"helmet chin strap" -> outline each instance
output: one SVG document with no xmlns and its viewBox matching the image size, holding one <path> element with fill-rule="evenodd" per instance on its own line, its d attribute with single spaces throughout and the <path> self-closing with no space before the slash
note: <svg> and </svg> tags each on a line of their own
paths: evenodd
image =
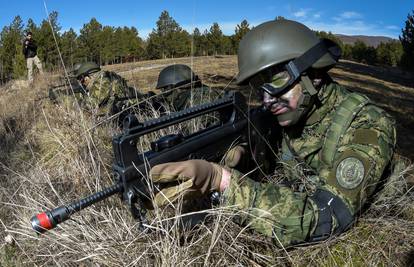
<svg viewBox="0 0 414 267">
<path fill-rule="evenodd" d="M 314 87 L 311 81 L 307 75 L 302 75 L 300 81 L 303 92 L 301 96 L 298 101 L 297 107 L 296 109 L 277 116 L 278 122 L 290 121 L 289 126 L 294 125 L 310 110 L 313 105 L 315 101 L 315 97 L 317 97 L 317 91 Z"/>
</svg>

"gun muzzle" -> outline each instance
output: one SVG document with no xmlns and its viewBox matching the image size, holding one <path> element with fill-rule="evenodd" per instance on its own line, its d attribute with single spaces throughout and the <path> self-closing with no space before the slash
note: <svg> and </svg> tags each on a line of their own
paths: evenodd
<svg viewBox="0 0 414 267">
<path fill-rule="evenodd" d="M 57 225 L 53 225 L 53 222 L 50 220 L 48 214 L 47 216 L 47 212 L 43 212 L 32 217 L 30 221 L 33 229 L 37 232 L 40 233 L 42 233 L 48 230 L 52 229 Z"/>
<path fill-rule="evenodd" d="M 32 217 L 30 221 L 33 229 L 34 230 L 38 233 L 43 233 L 49 230 L 54 228 L 60 223 L 69 219 L 70 215 L 68 208 L 66 206 L 62 206 L 49 211 L 43 212 L 36 215 Z"/>
<path fill-rule="evenodd" d="M 122 182 L 111 186 L 80 200 L 74 202 L 68 205 L 61 206 L 56 208 L 36 215 L 32 217 L 30 221 L 33 229 L 38 233 L 43 233 L 49 230 L 55 228 L 59 224 L 69 219 L 71 215 L 79 211 L 116 193 L 122 192 L 123 188 Z"/>
</svg>

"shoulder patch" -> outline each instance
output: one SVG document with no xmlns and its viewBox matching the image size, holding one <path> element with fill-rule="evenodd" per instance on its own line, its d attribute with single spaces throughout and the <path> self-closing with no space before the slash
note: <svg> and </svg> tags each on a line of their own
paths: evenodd
<svg viewBox="0 0 414 267">
<path fill-rule="evenodd" d="M 353 141 L 354 143 L 366 145 L 366 144 L 377 145 L 378 145 L 378 136 L 377 132 L 371 129 L 356 129 L 354 133 Z"/>
<path fill-rule="evenodd" d="M 365 169 L 362 161 L 355 157 L 349 157 L 342 160 L 338 165 L 336 169 L 336 179 L 340 186 L 346 189 L 353 189 L 360 185 L 364 178 L 365 174 Z"/>
</svg>

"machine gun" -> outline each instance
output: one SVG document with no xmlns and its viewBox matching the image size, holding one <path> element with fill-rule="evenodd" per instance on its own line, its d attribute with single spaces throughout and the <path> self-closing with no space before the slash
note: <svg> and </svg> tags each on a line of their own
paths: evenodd
<svg viewBox="0 0 414 267">
<path fill-rule="evenodd" d="M 261 108 L 255 108 L 248 111 L 246 101 L 242 94 L 237 92 L 228 92 L 221 98 L 212 102 L 197 106 L 155 119 L 140 123 L 134 116 L 128 116 L 124 121 L 123 133 L 113 137 L 112 143 L 114 152 L 113 174 L 117 182 L 112 186 L 78 201 L 36 215 L 31 218 L 31 225 L 36 232 L 41 233 L 51 229 L 70 218 L 75 213 L 91 205 L 115 194 L 120 193 L 134 217 L 142 226 L 145 221 L 145 210 L 143 202 L 151 200 L 151 190 L 158 190 L 156 185 L 152 185 L 146 176 L 147 171 L 153 166 L 158 164 L 193 159 L 202 159 L 218 162 L 237 139 L 249 143 L 252 148 L 254 161 L 260 164 L 264 159 L 265 155 L 261 139 L 275 129 L 271 126 L 275 124 L 270 113 Z M 142 137 L 153 132 L 210 113 L 219 114 L 219 122 L 206 128 L 186 136 L 179 134 L 167 135 L 152 143 L 149 151 L 139 152 L 137 144 Z"/>
</svg>

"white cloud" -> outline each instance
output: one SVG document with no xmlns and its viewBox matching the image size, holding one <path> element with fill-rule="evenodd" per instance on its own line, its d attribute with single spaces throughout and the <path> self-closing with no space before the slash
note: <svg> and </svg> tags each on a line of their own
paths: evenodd
<svg viewBox="0 0 414 267">
<path fill-rule="evenodd" d="M 397 35 L 391 32 L 392 29 L 385 29 L 379 25 L 368 23 L 364 21 L 360 20 L 354 21 L 348 21 L 340 22 L 342 21 L 337 21 L 333 23 L 317 21 L 309 20 L 307 21 L 300 21 L 310 28 L 314 30 L 330 32 L 338 34 L 353 35 L 383 36 L 385 36 L 393 38 L 397 38 Z"/>
<path fill-rule="evenodd" d="M 400 27 L 393 25 L 388 25 L 390 26 L 386 26 L 385 28 L 391 30 L 399 30 L 400 28 Z"/>
<path fill-rule="evenodd" d="M 304 9 L 300 9 L 299 11 L 293 13 L 293 15 L 297 18 L 302 18 L 306 16 L 308 12 L 308 11 Z"/>
<path fill-rule="evenodd" d="M 334 21 L 339 22 L 348 21 L 350 20 L 362 18 L 362 15 L 360 13 L 353 11 L 344 11 L 346 12 L 342 12 L 339 16 L 333 18 Z"/>
<path fill-rule="evenodd" d="M 369 22 L 365 21 L 363 14 L 353 11 L 346 11 L 341 13 L 335 17 L 322 16 L 323 11 L 320 11 L 313 13 L 311 9 L 302 9 L 299 11 L 306 11 L 307 16 L 302 17 L 298 17 L 296 13 L 291 13 L 291 15 L 286 18 L 297 20 L 314 30 L 330 32 L 338 34 L 353 35 L 383 36 L 394 38 L 398 38 L 398 33 L 399 27 L 392 25 L 385 26 L 381 23 L 377 22 Z"/>
<path fill-rule="evenodd" d="M 303 9 L 303 8 L 298 11 L 292 13 L 292 12 L 289 13 L 293 14 L 291 15 L 297 19 L 303 19 L 307 18 L 320 19 L 321 17 L 322 12 L 318 11 L 319 12 L 314 12 L 314 10 L 310 8 Z"/>
<path fill-rule="evenodd" d="M 363 16 L 359 13 L 354 11 L 346 11 L 342 13 L 341 12 L 340 17 L 343 19 L 351 19 L 360 18 Z"/>
</svg>

